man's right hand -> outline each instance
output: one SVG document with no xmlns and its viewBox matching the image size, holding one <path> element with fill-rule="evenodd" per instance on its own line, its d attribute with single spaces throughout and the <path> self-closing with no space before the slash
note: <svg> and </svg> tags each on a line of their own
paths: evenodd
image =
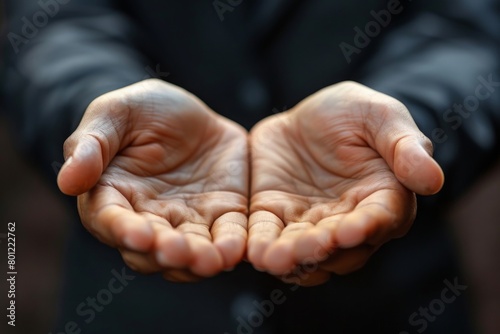
<svg viewBox="0 0 500 334">
<path fill-rule="evenodd" d="M 90 104 L 78 128 L 65 142 L 64 151 L 66 160 L 58 177 L 58 184 L 62 192 L 71 195 L 78 195 L 78 208 L 84 226 L 97 238 L 108 245 L 119 249 L 125 262 L 133 269 L 145 273 L 162 272 L 165 278 L 174 281 L 191 281 L 216 274 L 221 270 L 233 267 L 242 260 L 245 251 L 247 236 L 248 156 L 246 131 L 238 125 L 218 115 L 191 94 L 173 85 L 154 79 L 150 79 L 101 96 Z"/>
</svg>

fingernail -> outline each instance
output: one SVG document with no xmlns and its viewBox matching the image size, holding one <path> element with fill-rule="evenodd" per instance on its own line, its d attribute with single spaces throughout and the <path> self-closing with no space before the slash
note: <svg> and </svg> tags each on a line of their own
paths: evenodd
<svg viewBox="0 0 500 334">
<path fill-rule="evenodd" d="M 72 163 L 74 161 L 72 156 L 71 156 L 67 159 L 66 159 L 58 173 L 59 174 L 60 174 L 62 170 L 68 168 Z"/>
<path fill-rule="evenodd" d="M 66 158 L 64 165 L 69 166 L 73 161 L 73 156 L 70 156 L 67 160 Z"/>
<path fill-rule="evenodd" d="M 124 236 L 123 242 L 126 247 L 132 250 L 136 250 L 138 247 L 138 246 L 130 236 L 126 236 L 125 238 Z"/>
<path fill-rule="evenodd" d="M 157 262 L 161 265 L 168 265 L 168 261 L 166 256 L 165 255 L 162 251 L 157 251 L 156 254 L 156 258 Z"/>
</svg>

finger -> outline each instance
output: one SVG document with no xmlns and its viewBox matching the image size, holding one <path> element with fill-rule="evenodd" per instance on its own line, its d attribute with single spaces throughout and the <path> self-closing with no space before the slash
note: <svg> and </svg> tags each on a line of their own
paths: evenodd
<svg viewBox="0 0 500 334">
<path fill-rule="evenodd" d="M 296 242 L 299 237 L 314 226 L 311 222 L 298 222 L 296 223 L 289 223 L 282 231 L 278 239 L 269 246 L 265 252 L 263 262 L 266 269 L 272 274 L 278 275 L 283 274 L 291 270 L 296 266 L 295 255 Z"/>
<path fill-rule="evenodd" d="M 244 255 L 247 239 L 247 218 L 245 214 L 237 212 L 229 212 L 216 219 L 211 228 L 211 232 L 213 240 L 213 243 L 218 250 L 222 257 L 224 262 L 223 267 L 225 268 L 229 268 L 233 267 L 241 261 Z"/>
<path fill-rule="evenodd" d="M 101 241 L 112 247 L 120 247 L 142 252 L 148 251 L 152 247 L 154 240 L 154 233 L 149 221 L 142 216 L 134 212 L 128 201 L 116 189 L 106 186 L 99 186 L 78 197 L 78 206 L 83 225 L 97 238 Z"/>
<path fill-rule="evenodd" d="M 187 242 L 192 254 L 192 260 L 189 266 L 189 268 L 195 275 L 206 277 L 211 277 L 223 270 L 223 258 L 213 243 L 212 240 L 208 225 L 190 222 L 185 222 L 177 227 L 177 230 L 182 233 L 183 236 Z"/>
<path fill-rule="evenodd" d="M 432 143 L 418 128 L 406 107 L 398 101 L 383 94 L 372 94 L 372 99 L 365 110 L 367 138 L 370 143 L 383 157 L 395 174 L 399 181 L 409 189 L 421 195 L 428 195 L 436 193 L 442 188 L 444 181 L 444 175 L 439 165 L 432 157 Z"/>
<path fill-rule="evenodd" d="M 256 211 L 250 215 L 248 225 L 248 232 L 247 255 L 249 261 L 257 268 L 265 268 L 264 259 L 264 254 L 271 243 L 277 239 L 284 227 L 284 225 L 280 218 L 270 212 L 264 211 Z"/>
<path fill-rule="evenodd" d="M 432 150 L 430 142 L 428 138 L 406 137 L 399 140 L 396 146 L 394 155 L 395 159 L 393 170 L 398 180 L 402 183 L 409 189 L 421 195 L 431 195 L 437 193 L 442 187 L 444 183 L 444 174 L 437 162 L 430 155 Z"/>
<path fill-rule="evenodd" d="M 157 224 L 152 224 L 155 226 L 156 234 L 155 246 L 156 256 L 156 260 L 162 267 L 171 268 L 187 268 L 193 261 L 193 254 L 186 238 L 179 232 L 173 229 L 164 227 L 164 226 Z"/>
<path fill-rule="evenodd" d="M 150 221 L 155 235 L 154 247 L 153 248 L 155 261 L 163 268 L 187 268 L 192 261 L 193 256 L 188 243 L 184 236 L 178 231 L 173 228 L 169 221 L 150 213 L 141 213 L 141 215 Z"/>
<path fill-rule="evenodd" d="M 413 193 L 391 190 L 379 190 L 366 198 L 357 205 L 353 211 L 343 216 L 338 225 L 334 237 L 335 244 L 342 248 L 351 248 L 359 245 L 363 243 L 369 243 L 375 245 L 381 244 L 393 238 L 401 236 L 408 231 L 415 217 L 416 211 L 415 199 Z"/>
<path fill-rule="evenodd" d="M 340 275 L 347 274 L 357 270 L 364 266 L 376 249 L 374 246 L 366 245 L 362 245 L 351 249 L 340 249 L 333 255 L 328 259 L 319 264 L 319 267 L 324 270 L 330 272 Z"/>
<path fill-rule="evenodd" d="M 162 268 L 151 253 L 144 253 L 128 250 L 129 249 L 120 248 L 119 250 L 123 259 L 128 266 L 133 270 L 145 274 L 149 274 L 159 272 Z"/>
<path fill-rule="evenodd" d="M 58 175 L 58 186 L 63 193 L 70 195 L 79 195 L 91 189 L 97 182 L 111 160 L 120 148 L 127 124 L 126 119 L 128 110 L 112 99 L 113 95 L 107 94 L 97 99 L 89 105 L 84 115 L 80 124 L 73 134 L 64 142 L 64 151 L 65 161 Z"/>
<path fill-rule="evenodd" d="M 335 252 L 336 247 L 333 236 L 336 230 L 333 222 L 328 223 L 329 228 L 325 228 L 320 220 L 315 227 L 307 231 L 297 239 L 294 251 L 295 263 L 312 262 L 310 261 L 319 262 L 323 261 Z"/>
<path fill-rule="evenodd" d="M 62 192 L 68 195 L 78 195 L 83 193 L 93 187 L 101 176 L 103 171 L 102 150 L 100 144 L 96 138 L 88 137 L 84 139 L 80 139 L 78 145 L 75 144 L 75 149 L 70 149 L 70 156 L 66 160 L 59 173 L 57 181 L 59 187 Z"/>
</svg>

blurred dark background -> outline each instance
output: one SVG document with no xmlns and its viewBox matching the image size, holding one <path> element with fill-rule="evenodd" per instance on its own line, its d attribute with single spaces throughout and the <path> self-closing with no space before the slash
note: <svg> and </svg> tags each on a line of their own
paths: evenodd
<svg viewBox="0 0 500 334">
<path fill-rule="evenodd" d="M 0 273 L 1 316 L 0 333 L 48 333 L 55 318 L 62 279 L 62 261 L 64 254 L 64 242 L 66 233 L 67 211 L 61 200 L 62 196 L 54 191 L 54 185 L 50 185 L 37 171 L 34 167 L 28 164 L 14 141 L 10 125 L 2 110 L 0 110 L 0 256 Z M 16 324 L 22 324 L 23 329 L 7 326 L 5 314 L 8 300 L 6 295 L 8 290 L 6 279 L 7 265 L 7 226 L 9 222 L 16 222 L 16 267 L 18 274 L 16 284 Z M 0 0 L 0 34 L 5 37 L 3 2 Z"/>
<path fill-rule="evenodd" d="M 1 279 L 0 290 L 2 310 L 2 320 L 0 326 L 0 333 L 48 333 L 50 325 L 54 320 L 62 277 L 61 263 L 64 253 L 64 243 L 66 232 L 67 215 L 65 206 L 61 202 L 61 195 L 54 192 L 53 186 L 48 185 L 32 166 L 23 161 L 16 149 L 16 145 L 13 143 L 5 117 L 0 116 L 0 220 L 2 228 L 0 232 L 0 257 Z M 16 262 L 18 274 L 16 284 L 16 322 L 22 325 L 23 331 L 8 329 L 4 331 L 6 327 L 5 308 L 8 300 L 6 295 L 8 290 L 5 277 L 7 270 L 7 240 L 6 235 L 8 222 L 16 222 Z"/>
<path fill-rule="evenodd" d="M 53 184 L 48 184 L 45 178 L 23 158 L 20 149 L 13 140 L 12 128 L 0 109 L 0 227 L 0 261 L 1 275 L 0 286 L 1 306 L 3 310 L 7 305 L 6 293 L 8 289 L 5 278 L 7 265 L 7 242 L 6 235 L 8 222 L 16 222 L 16 262 L 18 275 L 16 285 L 16 322 L 23 325 L 23 329 L 16 330 L 6 326 L 4 311 L 1 316 L 0 333 L 48 333 L 56 315 L 60 290 L 63 279 L 64 244 L 70 215 L 61 195 Z M 496 167 L 487 172 L 475 186 L 450 210 L 449 229 L 457 245 L 457 255 L 469 285 L 467 293 L 472 318 L 479 333 L 500 333 L 500 179 L 500 162 Z M 0 0 L 0 19 L 3 19 L 3 2 Z M 6 32 L 2 28 L 2 36 Z M 3 20 L 0 24 L 3 28 Z"/>
</svg>

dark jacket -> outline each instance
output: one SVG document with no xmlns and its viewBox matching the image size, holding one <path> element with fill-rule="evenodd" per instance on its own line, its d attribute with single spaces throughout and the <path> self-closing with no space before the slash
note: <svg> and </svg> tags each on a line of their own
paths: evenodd
<svg viewBox="0 0 500 334">
<path fill-rule="evenodd" d="M 61 143 L 76 126 L 90 101 L 101 94 L 148 77 L 157 76 L 185 88 L 198 96 L 216 111 L 248 127 L 263 117 L 290 107 L 320 88 L 347 79 L 359 81 L 399 99 L 405 103 L 421 128 L 434 142 L 437 158 L 443 165 L 450 182 L 448 188 L 463 189 L 498 147 L 498 126 L 500 119 L 499 69 L 500 5 L 495 0 L 307 1 L 148 1 L 61 0 L 7 1 L 8 37 L 5 47 L 6 70 L 3 82 L 7 110 L 18 122 L 24 143 L 47 166 L 61 159 Z M 476 88 L 485 81 L 495 82 L 479 93 L 492 94 L 476 105 Z M 465 107 L 453 107 L 465 103 Z"/>
<path fill-rule="evenodd" d="M 4 108 L 15 122 L 24 147 L 55 180 L 54 168 L 62 163 L 62 143 L 78 124 L 87 105 L 99 95 L 149 77 L 159 77 L 191 91 L 216 111 L 250 128 L 257 120 L 290 107 L 317 90 L 343 80 L 355 80 L 395 97 L 405 103 L 422 131 L 434 141 L 436 159 L 444 166 L 447 181 L 443 194 L 432 204 L 434 209 L 461 194 L 498 155 L 500 118 L 500 28 L 499 3 L 493 0 L 309 1 L 272 1 L 228 0 L 213 1 L 51 0 L 31 1 L 7 0 L 7 38 L 4 47 L 5 63 L 2 76 Z M 376 269 L 372 263 L 365 274 L 341 281 L 342 292 L 331 286 L 292 293 L 296 301 L 281 309 L 313 316 L 290 325 L 290 330 L 332 328 L 366 328 L 372 333 L 421 328 L 406 319 L 419 306 L 418 291 L 426 291 L 427 287 L 407 288 L 419 280 L 410 278 L 413 268 L 381 269 L 382 275 L 375 279 Z M 248 273 L 243 269 L 208 282 L 183 288 L 141 277 L 142 290 L 129 293 L 127 297 L 160 306 L 148 312 L 125 303 L 111 307 L 133 324 L 122 330 L 143 326 L 138 319 L 146 319 L 155 328 L 156 315 L 192 308 L 201 326 L 237 332 L 239 309 L 230 315 L 200 315 L 215 297 L 213 309 L 227 308 L 236 295 L 248 301 L 268 299 L 266 290 L 279 285 L 260 274 Z M 78 231 L 75 243 L 69 247 L 75 254 L 70 262 L 69 285 L 66 304 L 60 325 L 72 316 L 84 320 L 91 318 L 77 313 L 77 307 L 85 296 L 95 294 L 97 285 L 84 285 L 80 271 L 98 269 L 88 258 L 101 258 L 100 277 L 102 285 L 110 278 L 110 266 L 119 264 L 112 253 Z M 109 333 L 123 327 L 107 320 L 81 321 L 82 326 Z M 170 318 L 167 327 L 188 319 L 177 315 Z M 413 300 L 404 307 L 392 303 L 399 297 Z M 385 314 L 374 299 L 386 296 Z M 347 309 L 347 313 L 336 318 L 324 308 L 337 312 Z M 276 319 L 288 319 L 286 311 L 277 311 Z M 157 289 L 163 289 L 167 300 L 158 300 Z M 426 245 L 439 244 L 440 240 L 429 236 Z M 192 323 L 186 333 L 194 332 L 197 324 Z M 90 250 L 82 252 L 81 247 L 91 244 Z M 248 274 L 259 278 L 244 281 Z M 406 283 L 393 283 L 403 276 Z M 313 304 L 304 308 L 303 300 Z M 356 321 L 360 318 L 367 319 L 365 324 Z M 439 294 L 441 279 L 435 288 Z M 427 266 L 425 272 L 437 269 Z M 134 312 L 143 315 L 134 319 Z"/>
</svg>

